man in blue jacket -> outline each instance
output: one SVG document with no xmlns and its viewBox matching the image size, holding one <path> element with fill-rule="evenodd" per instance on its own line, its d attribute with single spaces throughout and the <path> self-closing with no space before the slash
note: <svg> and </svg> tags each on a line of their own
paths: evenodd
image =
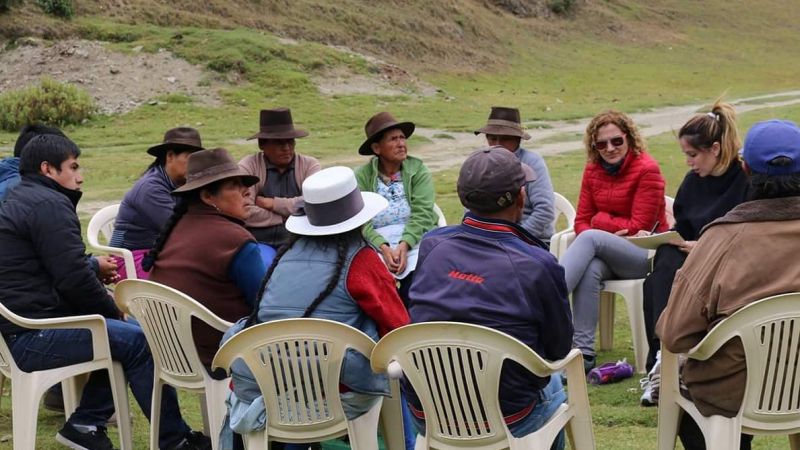
<svg viewBox="0 0 800 450">
<path fill-rule="evenodd" d="M 84 314 L 99 314 L 105 317 L 112 358 L 121 363 L 134 396 L 145 414 L 149 418 L 153 381 L 153 362 L 141 327 L 120 319 L 121 315 L 105 288 L 87 263 L 80 225 L 75 209 L 82 194 L 80 187 L 83 181 L 78 160 L 80 149 L 66 137 L 51 134 L 34 136 L 25 147 L 20 158 L 21 181 L 0 205 L 0 302 L 15 313 L 28 318 L 51 318 Z M 0 331 L 22 371 L 43 370 L 91 360 L 93 347 L 89 330 L 73 329 L 28 330 L 1 319 Z M 113 447 L 105 431 L 105 424 L 114 411 L 108 377 L 104 370 L 92 373 L 84 389 L 80 404 L 56 437 L 59 442 L 71 448 L 107 450 Z M 208 438 L 191 431 L 181 417 L 174 388 L 164 390 L 159 441 L 161 449 L 210 449 Z"/>
<path fill-rule="evenodd" d="M 554 205 L 554 191 L 546 164 L 542 156 L 535 152 L 521 147 L 521 140 L 527 140 L 532 137 L 522 129 L 520 111 L 516 108 L 493 106 L 485 126 L 474 132 L 475 134 L 484 133 L 489 146 L 500 146 L 513 153 L 519 161 L 528 166 L 536 173 L 536 180 L 526 183 L 525 188 L 526 196 L 522 215 L 518 221 L 519 225 L 534 236 L 548 244 L 554 231 L 555 210 Z"/>
<path fill-rule="evenodd" d="M 502 147 L 492 147 L 472 153 L 461 167 L 457 189 L 462 205 L 469 210 L 461 224 L 436 229 L 426 234 L 421 241 L 416 276 L 410 291 L 409 313 L 412 323 L 435 321 L 455 321 L 487 326 L 517 338 L 546 359 L 555 360 L 565 357 L 571 348 L 573 328 L 563 268 L 548 251 L 545 244 L 518 225 L 526 198 L 525 186 L 535 178 L 533 171 Z M 522 437 L 540 428 L 566 398 L 560 377 L 539 378 L 513 362 L 507 361 L 503 369 L 499 394 L 501 409 L 513 436 Z M 408 392 L 413 414 L 421 421 L 424 417 L 414 392 Z M 562 432 L 552 448 L 563 448 L 564 441 Z"/>
<path fill-rule="evenodd" d="M 19 183 L 21 179 L 19 172 L 19 162 L 21 151 L 30 140 L 37 135 L 44 134 L 51 134 L 63 136 L 63 133 L 58 129 L 39 124 L 25 125 L 21 130 L 13 150 L 13 156 L 0 160 L 0 202 L 6 197 L 9 191 Z"/>
</svg>

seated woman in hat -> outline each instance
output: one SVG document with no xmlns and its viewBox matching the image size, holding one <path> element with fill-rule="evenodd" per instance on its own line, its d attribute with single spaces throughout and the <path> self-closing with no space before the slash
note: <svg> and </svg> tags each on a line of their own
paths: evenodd
<svg viewBox="0 0 800 450">
<path fill-rule="evenodd" d="M 248 208 L 250 215 L 246 222 L 246 228 L 260 241 L 277 249 L 288 241 L 288 235 L 284 223 L 287 217 L 296 212 L 302 202 L 301 187 L 304 180 L 320 170 L 320 164 L 315 158 L 295 152 L 296 139 L 308 136 L 308 132 L 294 127 L 291 112 L 288 108 L 267 109 L 260 112 L 260 131 L 247 139 L 257 139 L 260 152 L 244 157 L 238 164 L 250 174 L 259 177 L 260 181 L 251 187 L 248 199 Z"/>
<path fill-rule="evenodd" d="M 381 112 L 371 117 L 365 125 L 366 139 L 359 148 L 359 155 L 373 155 L 367 164 L 359 167 L 355 170 L 359 188 L 363 191 L 376 192 L 389 202 L 389 207 L 374 217 L 364 228 L 364 234 L 369 243 L 380 252 L 388 269 L 400 282 L 399 287 L 400 295 L 406 305 L 416 263 L 419 242 L 424 233 L 436 227 L 437 215 L 434 211 L 435 192 L 431 175 L 421 160 L 408 155 L 406 141 L 414 132 L 415 126 L 412 122 L 398 122 L 389 112 Z"/>
<path fill-rule="evenodd" d="M 172 214 L 152 249 L 143 260 L 143 269 L 150 272 L 150 280 L 172 287 L 192 297 L 225 320 L 234 321 L 250 312 L 255 304 L 259 287 L 266 270 L 261 248 L 252 235 L 243 226 L 248 213 L 246 206 L 249 189 L 258 179 L 240 168 L 225 149 L 219 148 L 192 153 L 188 161 L 187 182 L 173 192 L 179 199 Z M 216 352 L 222 333 L 204 324 L 196 323 L 192 328 L 199 356 L 204 365 L 209 366 Z"/>
<path fill-rule="evenodd" d="M 181 127 L 168 130 L 165 134 L 163 143 L 150 148 L 146 151 L 156 158 L 130 190 L 125 195 L 118 211 L 112 236 L 109 246 L 132 250 L 134 260 L 136 277 L 140 279 L 148 279 L 148 273 L 142 270 L 141 263 L 144 256 L 150 249 L 173 211 L 176 202 L 170 192 L 185 183 L 187 162 L 189 155 L 203 149 L 198 131 L 187 127 Z M 127 270 L 134 270 L 124 267 L 123 259 L 115 256 L 120 277 L 127 278 Z"/>
<path fill-rule="evenodd" d="M 657 163 L 646 151 L 646 146 L 632 119 L 623 113 L 615 111 L 606 111 L 595 116 L 587 127 L 584 139 L 588 160 L 583 175 L 574 228 L 577 236 L 560 261 L 564 267 L 568 290 L 572 292 L 574 330 L 573 345 L 583 353 L 586 371 L 595 365 L 594 343 L 599 311 L 599 297 L 603 280 L 641 278 L 646 276 L 649 270 L 648 251 L 628 241 L 625 237 L 653 231 L 662 232 L 669 228 L 666 217 L 664 196 L 665 182 Z"/>
<path fill-rule="evenodd" d="M 395 283 L 378 256 L 362 237 L 362 226 L 387 207 L 388 202 L 377 194 L 359 191 L 353 171 L 345 167 L 332 167 L 314 174 L 303 183 L 304 215 L 293 215 L 287 219 L 286 228 L 291 233 L 289 243 L 280 249 L 269 269 L 263 283 L 259 306 L 250 317 L 241 320 L 225 334 L 224 340 L 249 325 L 282 319 L 308 317 L 334 320 L 355 327 L 376 341 L 390 331 L 409 323 L 409 317 L 395 289 Z M 373 407 L 379 396 L 389 394 L 388 378 L 373 373 L 367 358 L 355 352 L 347 353 L 341 376 L 341 395 L 345 413 L 350 420 L 358 417 Z M 244 414 L 258 397 L 259 390 L 251 372 L 239 361 L 232 366 L 233 393 L 231 401 L 230 424 L 237 433 L 247 433 L 264 427 L 264 422 L 246 420 L 259 417 L 252 410 Z"/>
</svg>

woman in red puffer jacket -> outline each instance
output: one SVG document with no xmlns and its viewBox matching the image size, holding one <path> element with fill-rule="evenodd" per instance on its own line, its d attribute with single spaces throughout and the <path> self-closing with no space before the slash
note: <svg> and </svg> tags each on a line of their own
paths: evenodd
<svg viewBox="0 0 800 450">
<path fill-rule="evenodd" d="M 583 353 L 586 371 L 595 365 L 594 336 L 599 314 L 599 296 L 603 280 L 642 278 L 647 275 L 649 268 L 647 251 L 630 243 L 625 237 L 648 233 L 652 230 L 662 232 L 668 229 L 664 198 L 665 182 L 657 163 L 646 151 L 646 146 L 631 118 L 621 112 L 607 111 L 595 116 L 588 126 L 584 139 L 588 161 L 584 171 L 574 228 L 578 236 L 562 257 L 568 289 L 573 295 L 574 346 Z"/>
</svg>

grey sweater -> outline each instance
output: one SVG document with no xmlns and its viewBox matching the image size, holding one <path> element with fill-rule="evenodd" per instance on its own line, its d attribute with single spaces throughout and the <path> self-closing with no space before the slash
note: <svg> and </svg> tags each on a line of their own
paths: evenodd
<svg viewBox="0 0 800 450">
<path fill-rule="evenodd" d="M 538 153 L 520 147 L 514 153 L 521 162 L 531 167 L 536 172 L 536 180 L 525 185 L 527 195 L 520 224 L 524 229 L 543 241 L 549 242 L 554 230 L 553 222 L 555 217 L 554 204 L 554 192 L 548 170 L 544 160 Z"/>
</svg>

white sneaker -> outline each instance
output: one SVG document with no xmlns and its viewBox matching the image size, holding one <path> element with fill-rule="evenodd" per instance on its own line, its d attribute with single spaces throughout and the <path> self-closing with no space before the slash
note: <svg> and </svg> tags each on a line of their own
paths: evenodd
<svg viewBox="0 0 800 450">
<path fill-rule="evenodd" d="M 643 391 L 640 401 L 641 405 L 647 407 L 657 406 L 660 387 L 660 368 L 661 356 L 659 351 L 656 356 L 656 362 L 651 370 L 646 377 L 640 380 L 640 386 Z"/>
</svg>

